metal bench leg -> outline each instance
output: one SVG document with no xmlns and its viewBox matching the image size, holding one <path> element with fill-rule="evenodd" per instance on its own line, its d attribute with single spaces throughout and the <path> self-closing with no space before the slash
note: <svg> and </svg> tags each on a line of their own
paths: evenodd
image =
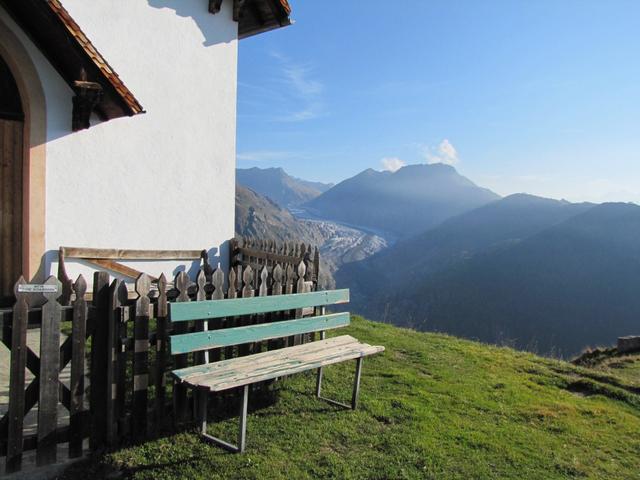
<svg viewBox="0 0 640 480">
<path fill-rule="evenodd" d="M 321 396 L 322 377 L 323 375 L 322 367 L 318 368 L 316 386 L 316 394 L 317 398 L 321 399 L 331 404 L 354 410 L 356 409 L 358 400 L 363 357 L 361 357 L 356 359 L 356 368 L 353 389 L 351 403 L 350 405 L 340 402 Z"/>
<path fill-rule="evenodd" d="M 243 389 L 243 395 L 241 408 L 240 415 L 240 421 L 238 437 L 238 449 L 239 453 L 244 452 L 246 443 L 246 423 L 247 419 L 248 399 L 249 385 L 245 385 Z"/>
<path fill-rule="evenodd" d="M 198 416 L 199 429 L 201 434 L 206 434 L 207 424 L 207 409 L 208 391 L 204 390 L 199 390 L 197 398 Z"/>
<path fill-rule="evenodd" d="M 248 405 L 248 401 L 249 385 L 245 385 L 243 388 L 243 392 L 240 410 L 238 441 L 238 445 L 237 446 L 206 433 L 206 409 L 205 412 L 204 430 L 200 430 L 204 439 L 234 453 L 242 453 L 245 451 L 246 441 L 246 425 Z"/>
<path fill-rule="evenodd" d="M 362 365 L 363 361 L 363 357 L 361 357 L 356 360 L 356 369 L 354 383 L 352 396 L 351 407 L 354 411 L 356 409 L 359 395 L 359 391 L 361 375 Z"/>
<path fill-rule="evenodd" d="M 318 398 L 322 398 L 321 396 L 321 392 L 323 373 L 323 368 L 321 367 L 317 369 L 316 390 L 316 395 Z"/>
</svg>

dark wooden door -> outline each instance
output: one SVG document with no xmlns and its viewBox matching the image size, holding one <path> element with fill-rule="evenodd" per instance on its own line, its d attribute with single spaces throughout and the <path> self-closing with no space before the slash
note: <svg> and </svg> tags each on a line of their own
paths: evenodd
<svg viewBox="0 0 640 480">
<path fill-rule="evenodd" d="M 13 295 L 13 285 L 22 273 L 22 256 L 23 188 L 23 161 L 24 117 L 20 95 L 14 78 L 5 62 L 0 58 L 0 303 L 10 303 Z"/>
</svg>

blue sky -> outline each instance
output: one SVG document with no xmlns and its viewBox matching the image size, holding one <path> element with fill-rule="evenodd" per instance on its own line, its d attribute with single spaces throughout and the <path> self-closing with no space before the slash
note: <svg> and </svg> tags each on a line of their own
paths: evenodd
<svg viewBox="0 0 640 480">
<path fill-rule="evenodd" d="M 338 182 L 367 168 L 395 168 L 403 164 L 441 161 L 453 164 L 464 176 L 503 195 L 519 191 L 575 201 L 640 201 L 640 0 L 431 0 L 371 1 L 341 0 L 291 0 L 295 25 L 241 41 L 239 59 L 238 124 L 238 167 L 282 166 L 292 175 L 311 180 Z"/>
</svg>

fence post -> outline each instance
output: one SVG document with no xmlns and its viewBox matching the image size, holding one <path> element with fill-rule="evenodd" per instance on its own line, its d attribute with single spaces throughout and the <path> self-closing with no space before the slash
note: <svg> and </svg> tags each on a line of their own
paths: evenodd
<svg viewBox="0 0 640 480">
<path fill-rule="evenodd" d="M 196 301 L 202 301 L 206 300 L 206 294 L 205 290 L 206 280 L 204 269 L 199 269 L 196 279 L 197 290 L 196 295 Z M 200 352 L 196 352 L 194 355 L 194 364 L 204 364 L 209 363 L 209 352 L 205 350 Z M 197 323 L 195 327 L 195 331 L 207 331 L 209 328 L 209 323 L 206 319 Z"/>
<path fill-rule="evenodd" d="M 254 297 L 255 293 L 253 285 L 254 276 L 252 266 L 248 266 L 244 268 L 242 276 L 243 286 L 241 292 L 243 298 Z M 238 346 L 238 352 L 239 356 L 243 356 L 252 353 L 253 344 L 249 344 L 245 345 Z M 254 316 L 245 316 L 240 318 L 240 325 L 242 326 L 249 325 L 254 323 Z"/>
<path fill-rule="evenodd" d="M 150 300 L 148 296 L 150 289 L 150 280 L 147 274 L 141 273 L 134 284 L 138 297 L 135 302 L 133 382 L 134 387 L 133 400 L 133 432 L 135 440 L 142 440 L 147 436 L 148 416 L 148 381 L 149 373 L 148 362 L 149 340 L 149 320 Z"/>
<path fill-rule="evenodd" d="M 294 292 L 295 276 L 294 267 L 290 264 L 286 265 L 285 288 L 285 294 L 291 294 Z M 285 346 L 294 346 L 294 336 L 290 336 L 285 339 Z M 286 314 L 286 319 L 292 318 L 292 311 L 295 315 L 295 311 L 289 310 Z"/>
<path fill-rule="evenodd" d="M 57 462 L 57 417 L 59 390 L 60 342 L 60 323 L 61 307 L 57 300 L 62 286 L 55 276 L 51 276 L 45 281 L 45 285 L 55 287 L 55 291 L 42 293 L 47 302 L 42 306 L 42 320 L 40 334 L 40 364 L 38 414 L 38 424 L 36 462 L 39 467 Z"/>
<path fill-rule="evenodd" d="M 274 296 L 281 295 L 283 288 L 283 270 L 280 264 L 278 263 L 273 267 L 272 274 L 272 284 L 271 295 Z M 277 348 L 283 346 L 285 339 L 275 339 L 269 342 L 269 349 Z M 279 315 L 277 319 L 285 320 L 284 312 L 279 312 Z M 273 320 L 273 317 L 270 319 Z"/>
<path fill-rule="evenodd" d="M 91 431 L 90 440 L 90 450 L 95 451 L 104 446 L 106 442 L 107 424 L 107 395 L 109 391 L 108 379 L 106 373 L 108 366 L 108 321 L 109 293 L 109 276 L 107 272 L 94 272 L 93 291 L 92 341 L 91 346 L 90 392 Z"/>
<path fill-rule="evenodd" d="M 268 296 L 269 292 L 268 284 L 269 276 L 268 269 L 266 265 L 262 269 L 260 273 L 260 282 L 258 290 L 258 296 Z M 255 323 L 265 323 L 271 321 L 272 315 L 270 314 L 260 314 L 255 317 L 256 319 Z M 254 344 L 254 348 L 253 353 L 260 353 L 265 345 L 267 345 L 267 341 L 263 342 L 258 342 Z M 271 345 L 271 342 L 268 343 Z"/>
<path fill-rule="evenodd" d="M 9 413 L 8 426 L 8 437 L 6 463 L 6 473 L 12 473 L 20 470 L 22 463 L 23 439 L 23 428 L 25 404 L 25 392 L 24 387 L 27 349 L 26 344 L 26 337 L 28 317 L 28 311 L 27 294 L 20 292 L 20 286 L 27 283 L 21 275 L 14 288 L 15 295 L 17 300 L 13 308 L 10 373 Z"/>
<path fill-rule="evenodd" d="M 165 395 L 166 391 L 165 380 L 165 372 L 167 365 L 167 319 L 168 315 L 167 296 L 167 283 L 165 275 L 162 273 L 158 280 L 158 288 L 159 294 L 156 305 L 156 310 L 155 315 L 157 324 L 156 329 L 156 358 L 155 381 L 155 406 L 154 433 L 157 437 L 161 431 L 165 421 Z"/>
<path fill-rule="evenodd" d="M 116 404 L 115 400 L 118 394 L 117 376 L 118 356 L 117 347 L 119 334 L 120 314 L 120 308 L 121 304 L 119 294 L 122 281 L 114 278 L 109 290 L 108 325 L 108 330 L 107 337 L 108 341 L 107 350 L 107 378 L 108 390 L 106 408 L 106 418 L 107 426 L 106 433 L 107 443 L 111 448 L 116 444 L 117 438 Z"/>
<path fill-rule="evenodd" d="M 70 423 L 69 458 L 75 458 L 82 456 L 83 450 L 83 440 L 85 428 L 84 408 L 85 370 L 86 325 L 88 308 L 85 298 L 87 283 L 81 274 L 73 286 L 76 295 L 76 299 L 73 305 L 72 336 L 71 376 L 70 389 L 71 393 L 70 404 Z"/>
<path fill-rule="evenodd" d="M 305 280 L 306 266 L 304 261 L 301 261 L 297 267 L 297 274 L 296 293 L 306 293 L 307 291 Z M 300 334 L 294 336 L 294 345 L 305 343 L 305 339 L 304 335 Z M 303 309 L 295 309 L 295 318 L 302 318 L 303 314 Z M 302 246 L 304 249 L 304 244 Z"/>
<path fill-rule="evenodd" d="M 115 345 L 117 349 L 116 360 L 115 380 L 116 384 L 116 395 L 114 409 L 118 427 L 118 437 L 121 438 L 129 433 L 130 429 L 130 416 L 126 409 L 127 388 L 131 385 L 127 381 L 127 359 L 128 355 L 127 344 L 128 340 L 127 323 L 130 318 L 128 306 L 128 290 L 125 282 L 120 282 L 117 294 L 120 307 L 117 317 L 116 336 Z"/>
<path fill-rule="evenodd" d="M 174 418 L 177 426 L 184 423 L 188 417 L 188 405 L 187 392 L 186 387 L 174 381 L 173 390 Z M 188 276 L 184 271 L 178 273 L 175 278 L 175 286 L 179 293 L 176 302 L 186 302 L 190 301 L 188 294 L 189 280 Z M 184 368 L 188 366 L 188 354 L 180 354 L 174 356 L 174 365 L 175 369 Z M 183 334 L 189 331 L 189 322 L 177 322 L 173 327 L 173 334 Z"/>
<path fill-rule="evenodd" d="M 224 282 L 224 273 L 218 266 L 212 275 L 211 280 L 214 289 L 211 296 L 212 300 L 224 299 L 224 292 L 223 288 Z M 213 362 L 221 360 L 221 355 L 222 349 L 211 349 L 209 352 L 209 361 Z M 218 319 L 214 325 L 213 324 L 214 329 L 219 329 L 222 322 L 226 327 L 228 319 Z M 209 324 L 209 328 L 211 329 L 212 324 Z"/>
<path fill-rule="evenodd" d="M 236 267 L 230 267 L 228 278 L 228 283 L 227 298 L 232 299 L 237 298 L 237 281 L 236 268 L 241 271 L 241 265 Z M 226 359 L 233 358 L 234 354 L 234 346 L 227 346 L 224 351 L 224 358 Z M 227 328 L 238 326 L 236 317 L 230 317 L 225 320 L 225 324 Z"/>
</svg>

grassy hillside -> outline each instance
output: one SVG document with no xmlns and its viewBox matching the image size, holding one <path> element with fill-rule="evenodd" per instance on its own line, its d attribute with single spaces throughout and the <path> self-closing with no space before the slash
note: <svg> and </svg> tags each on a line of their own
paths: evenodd
<svg viewBox="0 0 640 480">
<path fill-rule="evenodd" d="M 76 467 L 65 478 L 76 479 L 97 478 L 116 468 L 125 478 L 150 479 L 205 478 L 289 479 L 316 478 L 398 479 L 402 478 L 487 479 L 497 478 L 530 479 L 574 478 L 631 479 L 640 477 L 640 398 L 637 381 L 608 370 L 597 370 L 441 335 L 414 332 L 357 318 L 345 332 L 365 341 L 386 346 L 386 353 L 364 361 L 360 409 L 354 412 L 337 409 L 313 397 L 314 375 L 299 375 L 277 384 L 277 401 L 266 408 L 250 411 L 248 422 L 248 453 L 234 456 L 199 441 L 195 434 L 185 433 L 114 453 L 93 464 Z M 350 390 L 354 362 L 326 369 L 326 395 L 346 399 Z M 234 439 L 236 418 L 209 425 L 210 433 Z"/>
</svg>

